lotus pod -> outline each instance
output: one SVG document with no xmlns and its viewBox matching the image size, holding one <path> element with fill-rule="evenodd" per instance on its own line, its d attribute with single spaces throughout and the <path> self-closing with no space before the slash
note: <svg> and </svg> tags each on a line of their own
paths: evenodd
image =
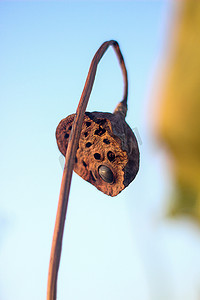
<svg viewBox="0 0 200 300">
<path fill-rule="evenodd" d="M 116 196 L 126 187 L 130 184 L 137 174 L 139 167 L 139 151 L 137 141 L 134 134 L 120 113 L 115 113 L 91 112 L 93 113 L 86 112 L 84 117 L 81 134 L 75 160 L 74 171 L 84 179 L 94 185 L 98 189 L 104 193 L 111 196 Z M 71 114 L 60 122 L 56 130 L 56 137 L 59 150 L 65 157 L 69 138 L 75 114 Z"/>
</svg>

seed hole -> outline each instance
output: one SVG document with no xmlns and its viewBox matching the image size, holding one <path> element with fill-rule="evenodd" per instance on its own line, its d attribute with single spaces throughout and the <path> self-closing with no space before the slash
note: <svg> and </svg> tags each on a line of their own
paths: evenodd
<svg viewBox="0 0 200 300">
<path fill-rule="evenodd" d="M 70 127 L 67 129 L 71 130 L 72 128 L 72 126 L 68 126 Z"/>
<path fill-rule="evenodd" d="M 106 131 L 105 129 L 99 126 L 99 130 L 98 128 L 94 133 L 95 135 L 99 135 L 99 136 L 103 135 Z"/>
<path fill-rule="evenodd" d="M 86 122 L 86 127 L 89 127 L 91 124 L 91 122 Z"/>
<path fill-rule="evenodd" d="M 87 137 L 88 135 L 87 131 L 86 133 L 85 131 L 84 136 Z"/>
<path fill-rule="evenodd" d="M 88 144 L 87 142 L 85 146 L 88 148 L 92 145 L 89 141 Z"/>
<path fill-rule="evenodd" d="M 77 157 L 75 157 L 75 163 L 77 163 L 78 159 L 77 161 Z"/>
<path fill-rule="evenodd" d="M 115 158 L 115 154 L 111 151 L 110 150 L 107 154 L 108 159 L 110 162 L 114 161 Z"/>
<path fill-rule="evenodd" d="M 95 152 L 94 157 L 96 160 L 100 160 L 101 156 L 99 153 L 96 153 Z"/>
<path fill-rule="evenodd" d="M 96 180 L 93 175 L 92 171 L 90 171 L 90 174 L 93 181 L 97 181 Z"/>
<path fill-rule="evenodd" d="M 82 162 L 85 168 L 86 166 L 87 168 L 87 163 L 86 165 L 85 161 L 82 161 Z"/>
<path fill-rule="evenodd" d="M 103 142 L 106 144 L 110 144 L 110 141 L 108 139 L 104 139 Z"/>
<path fill-rule="evenodd" d="M 69 136 L 69 134 L 67 132 L 64 137 L 67 139 Z"/>
</svg>

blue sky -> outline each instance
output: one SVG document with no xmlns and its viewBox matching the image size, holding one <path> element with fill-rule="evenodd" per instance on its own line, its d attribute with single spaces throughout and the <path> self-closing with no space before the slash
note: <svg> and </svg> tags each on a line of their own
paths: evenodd
<svg viewBox="0 0 200 300">
<path fill-rule="evenodd" d="M 127 122 L 133 128 L 137 128 L 142 142 L 140 146 L 141 156 L 141 165 L 139 174 L 133 183 L 117 197 L 112 198 L 103 194 L 74 174 L 71 189 L 58 284 L 58 299 L 85 299 L 106 300 L 137 299 L 142 300 L 187 299 L 180 293 L 174 298 L 170 295 L 162 296 L 164 283 L 168 282 L 170 273 L 163 261 L 159 235 L 167 239 L 167 244 L 171 228 L 166 229 L 161 220 L 166 206 L 167 191 L 171 185 L 163 153 L 157 149 L 154 141 L 149 133 L 148 110 L 154 75 L 164 52 L 168 36 L 168 25 L 171 21 L 171 1 L 97 1 L 92 2 L 42 1 L 0 1 L 0 90 L 1 116 L 0 121 L 1 141 L 0 237 L 0 299 L 5 300 L 45 299 L 48 267 L 52 237 L 62 172 L 55 137 L 55 130 L 60 120 L 75 111 L 82 91 L 92 57 L 98 48 L 105 40 L 116 39 L 119 43 L 127 65 L 129 80 L 129 93 Z M 109 48 L 99 65 L 95 82 L 87 110 L 112 112 L 123 95 L 123 83 L 120 69 L 113 50 Z M 180 250 L 181 242 L 174 248 Z M 151 262 L 155 263 L 152 271 Z"/>
</svg>

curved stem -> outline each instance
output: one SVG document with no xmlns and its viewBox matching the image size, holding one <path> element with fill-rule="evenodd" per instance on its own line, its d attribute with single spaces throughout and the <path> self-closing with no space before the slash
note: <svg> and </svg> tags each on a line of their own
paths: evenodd
<svg viewBox="0 0 200 300">
<path fill-rule="evenodd" d="M 62 243 L 64 228 L 69 196 L 72 174 L 74 166 L 75 157 L 78 145 L 81 132 L 84 115 L 91 92 L 95 77 L 98 63 L 106 51 L 109 46 L 113 46 L 119 60 L 120 66 L 121 66 L 124 80 L 124 94 L 122 102 L 127 108 L 127 96 L 128 92 L 127 75 L 125 64 L 118 44 L 116 41 L 112 40 L 103 43 L 96 53 L 91 63 L 90 67 L 85 84 L 78 106 L 69 139 L 65 160 L 65 164 L 62 179 L 61 185 L 58 205 L 53 237 L 50 259 L 49 266 L 48 278 L 47 291 L 47 300 L 55 300 L 57 292 L 57 280 L 60 261 L 62 247 Z"/>
</svg>

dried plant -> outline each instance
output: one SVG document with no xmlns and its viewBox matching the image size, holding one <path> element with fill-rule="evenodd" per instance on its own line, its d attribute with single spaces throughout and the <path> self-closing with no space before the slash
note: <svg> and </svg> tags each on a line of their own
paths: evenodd
<svg viewBox="0 0 200 300">
<path fill-rule="evenodd" d="M 57 143 L 60 151 L 65 157 L 65 163 L 61 185 L 59 200 L 56 219 L 53 238 L 49 268 L 47 292 L 47 300 L 56 300 L 57 279 L 61 253 L 62 245 L 62 241 L 68 201 L 71 179 L 73 170 L 84 179 L 106 194 L 112 196 L 118 195 L 124 188 L 130 184 L 137 174 L 139 167 L 139 151 L 137 141 L 134 134 L 131 129 L 125 121 L 127 106 L 128 84 L 126 67 L 118 43 L 113 40 L 103 43 L 96 53 L 91 63 L 86 81 L 76 113 L 69 116 L 61 121 L 58 126 L 56 132 Z M 109 46 L 113 46 L 119 61 L 122 71 L 124 82 L 124 93 L 122 101 L 118 104 L 113 114 L 100 112 L 85 112 L 94 81 L 98 63 Z"/>
</svg>

